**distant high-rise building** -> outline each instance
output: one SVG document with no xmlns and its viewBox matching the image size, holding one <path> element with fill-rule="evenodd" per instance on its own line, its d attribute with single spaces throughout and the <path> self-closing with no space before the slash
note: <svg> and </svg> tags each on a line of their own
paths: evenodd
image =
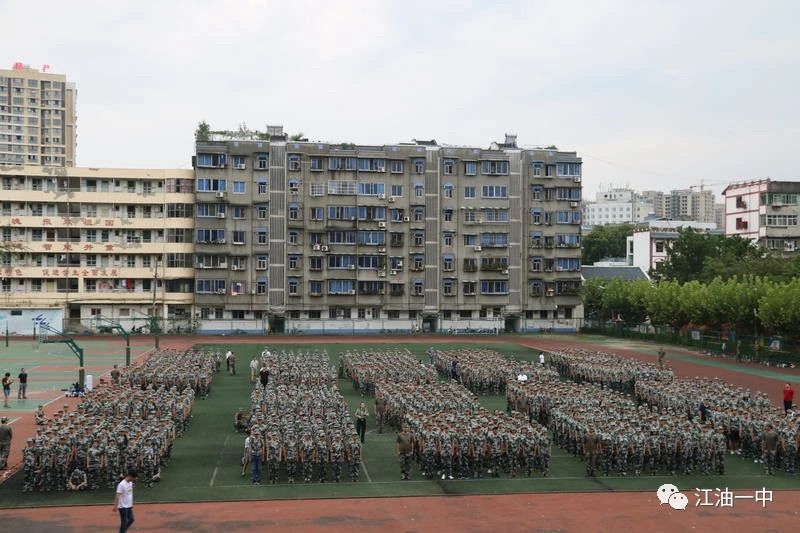
<svg viewBox="0 0 800 533">
<path fill-rule="evenodd" d="M 76 133 L 76 100 L 77 92 L 74 84 L 67 82 L 65 75 L 49 73 L 44 69 L 39 71 L 17 62 L 10 70 L 0 69 L 0 165 L 75 166 Z"/>
</svg>

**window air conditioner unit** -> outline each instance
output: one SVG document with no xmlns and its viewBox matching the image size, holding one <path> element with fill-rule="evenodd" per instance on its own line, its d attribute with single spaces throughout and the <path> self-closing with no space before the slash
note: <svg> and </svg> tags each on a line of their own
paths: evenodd
<svg viewBox="0 0 800 533">
<path fill-rule="evenodd" d="M 378 295 L 382 295 L 381 296 L 385 295 L 385 290 L 379 290 L 378 293 Z"/>
<path fill-rule="evenodd" d="M 256 293 L 256 289 L 251 289 L 250 292 L 251 295 L 255 295 Z"/>
<path fill-rule="evenodd" d="M 570 207 L 575 208 L 579 207 L 579 202 L 573 202 L 575 201 L 569 203 Z"/>
<path fill-rule="evenodd" d="M 227 263 L 225 262 L 220 262 L 219 264 L 219 268 L 227 268 Z"/>
<path fill-rule="evenodd" d="M 226 243 L 226 239 L 224 238 L 220 239 L 219 238 L 216 242 L 219 244 L 224 244 Z"/>
<path fill-rule="evenodd" d="M 481 219 L 477 219 L 474 221 L 478 224 L 482 224 L 483 222 L 483 220 Z"/>
<path fill-rule="evenodd" d="M 355 265 L 348 265 L 348 270 L 355 270 Z"/>
<path fill-rule="evenodd" d="M 507 270 L 503 270 L 502 273 L 504 275 L 508 275 L 509 273 L 510 272 L 506 269 Z"/>
<path fill-rule="evenodd" d="M 403 262 L 401 261 L 397 261 L 396 265 L 398 268 L 402 268 L 403 266 Z"/>
<path fill-rule="evenodd" d="M 321 249 L 321 245 L 319 244 L 314 244 L 312 248 L 314 249 L 312 250 L 319 251 Z"/>
<path fill-rule="evenodd" d="M 404 216 L 403 218 L 403 222 L 410 222 L 410 217 L 408 216 Z"/>
<path fill-rule="evenodd" d="M 224 289 L 218 289 L 216 292 L 216 294 L 222 294 L 222 295 L 226 294 L 226 290 Z"/>
<path fill-rule="evenodd" d="M 579 183 L 581 182 L 581 177 L 579 176 L 575 176 L 573 179 L 574 182 Z"/>
<path fill-rule="evenodd" d="M 385 193 L 381 193 L 377 195 L 378 199 L 384 200 L 386 197 Z"/>
<path fill-rule="evenodd" d="M 220 218 L 221 219 L 225 218 L 225 214 L 223 213 L 217 213 L 216 216 L 216 218 Z"/>
<path fill-rule="evenodd" d="M 239 170 L 243 170 L 245 169 L 245 165 L 244 163 L 240 163 L 236 165 L 235 164 L 234 168 Z"/>
<path fill-rule="evenodd" d="M 479 245 L 475 245 L 473 249 L 474 249 L 474 251 L 478 252 L 482 251 L 482 247 Z"/>
<path fill-rule="evenodd" d="M 350 295 L 355 295 L 356 291 L 355 290 L 351 290 L 347 293 Z"/>
<path fill-rule="evenodd" d="M 329 247 L 325 245 L 324 245 L 320 248 L 322 252 L 327 252 L 329 251 Z"/>
<path fill-rule="evenodd" d="M 223 191 L 217 191 L 215 195 L 218 198 L 224 198 L 225 196 L 225 192 Z"/>
<path fill-rule="evenodd" d="M 391 273 L 392 276 L 396 276 L 398 272 L 397 270 L 392 270 Z"/>
<path fill-rule="evenodd" d="M 388 199 L 388 200 L 390 203 L 394 203 L 396 200 L 394 196 L 390 196 Z"/>
<path fill-rule="evenodd" d="M 383 221 L 379 222 L 378 223 L 378 227 L 381 228 L 386 228 L 386 222 L 381 222 Z"/>
<path fill-rule="evenodd" d="M 386 277 L 386 272 L 384 271 L 378 271 L 378 277 Z"/>
<path fill-rule="evenodd" d="M 384 247 L 380 247 L 382 248 L 378 248 L 378 252 L 381 253 L 386 253 L 386 248 Z"/>
</svg>

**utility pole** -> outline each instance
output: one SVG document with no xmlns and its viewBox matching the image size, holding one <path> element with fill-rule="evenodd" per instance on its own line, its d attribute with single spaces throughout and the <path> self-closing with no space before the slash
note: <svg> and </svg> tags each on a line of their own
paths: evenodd
<svg viewBox="0 0 800 533">
<path fill-rule="evenodd" d="M 158 267 L 160 261 L 156 258 L 153 282 L 152 300 L 151 311 L 151 322 L 150 326 L 151 332 L 154 336 L 154 347 L 159 350 L 160 342 L 159 336 L 160 332 L 160 328 L 156 314 L 156 297 L 158 277 Z"/>
</svg>

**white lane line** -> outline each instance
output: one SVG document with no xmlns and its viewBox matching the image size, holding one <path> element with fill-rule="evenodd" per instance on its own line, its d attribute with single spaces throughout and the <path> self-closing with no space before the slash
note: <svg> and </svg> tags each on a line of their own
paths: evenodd
<svg viewBox="0 0 800 533">
<path fill-rule="evenodd" d="M 227 435 L 222 448 L 218 456 L 217 462 L 216 464 L 209 483 L 209 488 L 214 486 L 215 479 L 218 473 L 218 469 L 224 452 L 227 446 L 230 436 L 231 435 Z"/>
<path fill-rule="evenodd" d="M 364 472 L 369 483 L 372 483 L 372 481 L 367 469 L 366 466 L 365 462 L 362 459 L 361 465 Z"/>
</svg>

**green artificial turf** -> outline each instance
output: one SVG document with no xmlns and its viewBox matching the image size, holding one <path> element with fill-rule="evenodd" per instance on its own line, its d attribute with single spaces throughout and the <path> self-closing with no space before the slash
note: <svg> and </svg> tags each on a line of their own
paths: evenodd
<svg viewBox="0 0 800 533">
<path fill-rule="evenodd" d="M 211 394 L 208 400 L 196 400 L 193 418 L 185 435 L 176 442 L 170 467 L 162 469 L 162 481 L 149 490 L 141 485 L 136 489 L 136 502 L 153 502 L 276 499 L 469 494 L 487 494 L 562 491 L 655 490 L 663 483 L 673 483 L 685 492 L 706 488 L 750 489 L 764 487 L 769 489 L 800 488 L 800 478 L 783 474 L 764 476 L 762 467 L 730 455 L 726 460 L 727 474 L 723 476 L 681 476 L 601 477 L 590 479 L 585 477 L 583 462 L 554 446 L 549 477 L 480 479 L 476 480 L 425 480 L 414 465 L 411 481 L 400 481 L 399 465 L 395 453 L 395 433 L 388 428 L 380 435 L 374 427 L 373 420 L 369 420 L 361 475 L 358 482 L 264 485 L 252 486 L 248 477 L 241 477 L 239 464 L 244 436 L 232 432 L 232 414 L 238 407 L 247 408 L 250 387 L 247 362 L 264 348 L 264 344 L 232 346 L 238 358 L 239 374 L 232 376 L 221 373 L 215 377 Z M 113 500 L 113 490 L 73 494 L 59 493 L 21 493 L 22 475 L 18 474 L 0 486 L 0 507 L 109 503 Z M 337 365 L 340 352 L 351 348 L 363 350 L 366 345 L 308 344 L 296 347 L 306 349 L 327 349 L 333 365 Z M 530 360 L 536 358 L 539 351 L 515 345 L 491 345 L 507 356 Z M 339 380 L 340 388 L 352 412 L 361 400 L 348 380 Z M 504 397 L 480 397 L 482 405 L 490 409 L 505 409 Z M 424 361 L 426 345 L 416 344 L 402 345 L 392 344 L 392 348 L 407 348 Z M 228 350 L 226 345 L 219 345 L 222 351 Z M 437 345 L 441 350 L 451 345 Z"/>
</svg>

